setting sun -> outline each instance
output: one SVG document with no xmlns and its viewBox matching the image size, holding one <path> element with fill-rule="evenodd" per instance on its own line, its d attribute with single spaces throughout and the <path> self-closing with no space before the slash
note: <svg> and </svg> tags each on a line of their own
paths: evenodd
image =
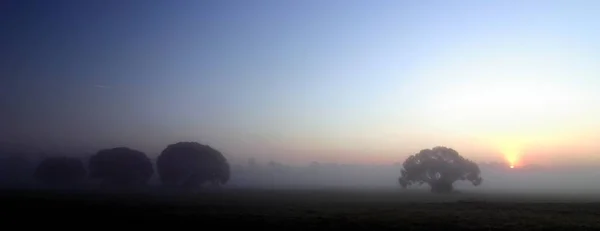
<svg viewBox="0 0 600 231">
<path fill-rule="evenodd" d="M 505 158 L 511 169 L 518 165 L 519 159 L 519 152 L 514 150 L 510 150 L 512 151 L 505 152 Z"/>
</svg>

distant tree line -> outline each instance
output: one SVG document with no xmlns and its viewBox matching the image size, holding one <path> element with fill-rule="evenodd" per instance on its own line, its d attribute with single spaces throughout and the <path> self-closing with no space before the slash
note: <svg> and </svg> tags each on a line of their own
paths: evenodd
<svg viewBox="0 0 600 231">
<path fill-rule="evenodd" d="M 116 189 L 123 189 L 136 188 L 146 185 L 155 172 L 152 162 L 144 152 L 124 147 L 119 147 L 110 149 L 103 149 L 91 156 L 86 167 L 82 160 L 74 157 L 56 156 L 46 158 L 35 167 L 31 167 L 24 158 L 17 156 L 11 156 L 0 162 L 0 176 L 4 179 L 14 179 L 28 171 L 33 171 L 33 179 L 47 187 L 61 189 L 80 186 L 88 179 L 98 181 L 103 188 Z M 222 153 L 212 147 L 195 142 L 179 142 L 167 146 L 159 155 L 156 160 L 156 172 L 161 183 L 165 188 L 189 190 L 195 190 L 206 184 L 217 186 L 225 184 L 229 181 L 231 172 L 229 163 Z M 476 186 L 482 183 L 479 168 L 477 164 L 461 156 L 454 149 L 439 146 L 431 149 L 425 149 L 416 154 L 409 156 L 401 166 L 398 182 L 403 188 L 413 185 L 428 185 L 433 193 L 448 193 L 454 190 L 453 183 L 460 180 L 469 181 Z M 272 161 L 267 164 L 267 168 L 282 175 L 287 171 L 285 165 Z M 248 162 L 248 168 L 253 171 L 259 169 L 255 159 L 251 158 Z M 318 162 L 312 162 L 309 167 L 311 172 L 318 173 L 321 167 Z"/>
</svg>

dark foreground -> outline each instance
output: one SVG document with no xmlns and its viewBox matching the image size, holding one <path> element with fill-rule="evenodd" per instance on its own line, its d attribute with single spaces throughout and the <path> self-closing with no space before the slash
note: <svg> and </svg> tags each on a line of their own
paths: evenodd
<svg viewBox="0 0 600 231">
<path fill-rule="evenodd" d="M 230 228 L 282 230 L 330 230 L 334 229 L 355 230 L 556 230 L 600 230 L 600 203 L 562 202 L 516 202 L 508 196 L 503 199 L 474 195 L 433 195 L 418 193 L 363 191 L 345 191 L 239 190 L 224 190 L 220 192 L 211 192 L 194 195 L 162 196 L 143 194 L 102 195 L 85 193 L 65 194 L 42 192 L 1 192 L 0 211 L 4 226 L 16 224 L 20 226 L 86 230 L 92 227 L 118 229 L 129 227 L 179 228 L 194 229 L 221 229 Z"/>
</svg>

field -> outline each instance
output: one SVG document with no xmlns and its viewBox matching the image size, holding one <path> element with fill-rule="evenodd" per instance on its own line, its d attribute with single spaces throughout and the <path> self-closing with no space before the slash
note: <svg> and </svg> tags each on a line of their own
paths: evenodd
<svg viewBox="0 0 600 231">
<path fill-rule="evenodd" d="M 226 228 L 300 230 L 329 230 L 333 229 L 356 230 L 394 229 L 401 230 L 600 230 L 600 201 L 592 197 L 549 195 L 487 194 L 466 192 L 449 195 L 435 195 L 419 191 L 380 190 L 266 190 L 224 189 L 218 192 L 207 192 L 191 195 L 112 194 L 108 195 L 81 193 L 62 194 L 46 192 L 6 191 L 1 193 L 3 224 L 14 222 L 26 225 L 28 220 L 42 221 L 44 225 L 56 224 L 63 228 L 87 226 L 94 227 L 137 227 L 160 227 L 164 225 L 182 228 L 195 227 L 199 229 L 213 227 L 220 229 Z"/>
</svg>

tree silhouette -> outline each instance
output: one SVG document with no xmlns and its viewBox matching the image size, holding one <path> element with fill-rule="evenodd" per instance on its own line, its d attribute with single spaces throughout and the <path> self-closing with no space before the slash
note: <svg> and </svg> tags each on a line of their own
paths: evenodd
<svg viewBox="0 0 600 231">
<path fill-rule="evenodd" d="M 136 186 L 143 185 L 147 182 L 154 172 L 150 159 L 142 152 L 124 147 L 118 147 L 120 148 L 107 149 L 101 150 L 90 158 L 89 167 L 90 173 L 90 177 L 96 179 L 101 179 L 105 185 L 121 187 L 124 186 Z"/>
<path fill-rule="evenodd" d="M 482 181 L 479 168 L 476 163 L 462 157 L 455 150 L 445 147 L 439 146 L 432 149 L 426 149 L 422 150 L 418 153 L 407 158 L 403 165 L 399 182 L 404 189 L 413 184 L 421 184 L 426 183 L 430 185 L 432 193 L 444 193 L 451 192 L 453 188 L 452 184 L 458 180 L 467 180 L 477 187 Z"/>
<path fill-rule="evenodd" d="M 55 186 L 66 186 L 75 184 L 81 182 L 85 178 L 86 174 L 86 170 L 83 163 L 80 159 L 71 157 L 51 157 L 42 161 L 38 166 L 34 174 L 35 179 L 40 182 L 48 185 Z"/>
<path fill-rule="evenodd" d="M 196 142 L 180 142 L 174 144 L 168 145 L 159 156 L 156 163 L 161 182 L 165 185 L 193 189 L 198 187 L 207 182 L 215 184 L 224 184 L 229 180 L 230 174 L 229 164 L 223 155 L 218 151 L 207 145 L 203 145 Z"/>
</svg>

